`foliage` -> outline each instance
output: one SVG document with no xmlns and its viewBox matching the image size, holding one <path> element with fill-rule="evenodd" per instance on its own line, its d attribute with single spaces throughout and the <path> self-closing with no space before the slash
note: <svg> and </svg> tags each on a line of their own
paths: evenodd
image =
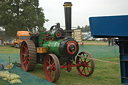
<svg viewBox="0 0 128 85">
<path fill-rule="evenodd" d="M 3 32 L 5 31 L 2 31 L 1 27 L 0 30 L 0 38 L 1 40 L 5 33 Z"/>
<path fill-rule="evenodd" d="M 81 30 L 83 32 L 89 32 L 90 30 L 90 26 L 86 25 L 87 26 L 83 27 L 78 26 L 77 29 Z"/>
<path fill-rule="evenodd" d="M 8 39 L 8 36 L 6 36 L 5 32 L 1 27 L 0 30 L 0 41 L 1 39 L 3 43 L 3 41 Z"/>
<path fill-rule="evenodd" d="M 35 28 L 39 29 L 43 28 L 43 25 L 45 21 L 44 16 L 43 9 L 41 8 L 39 8 L 39 0 L 2 0 L 2 3 L 0 5 L 0 27 L 1 27 L 5 28 L 5 32 L 8 36 L 12 36 L 15 37 L 17 31 L 30 30 L 30 31 Z"/>
<path fill-rule="evenodd" d="M 0 31 L 0 41 L 1 39 L 3 43 L 3 38 L 5 34 L 4 31 Z"/>
</svg>

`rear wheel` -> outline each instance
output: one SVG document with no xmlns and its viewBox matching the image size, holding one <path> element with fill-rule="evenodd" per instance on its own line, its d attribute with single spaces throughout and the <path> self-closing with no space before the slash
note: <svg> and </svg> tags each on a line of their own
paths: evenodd
<svg viewBox="0 0 128 85">
<path fill-rule="evenodd" d="M 60 64 L 58 59 L 56 55 L 52 54 L 48 54 L 48 56 L 47 54 L 44 60 L 44 64 L 43 67 L 45 76 L 47 80 L 51 82 L 55 82 L 59 79 L 60 73 Z"/>
<path fill-rule="evenodd" d="M 33 41 L 30 40 L 26 40 L 22 42 L 20 50 L 20 56 L 21 66 L 24 71 L 30 71 L 34 70 L 36 63 L 36 57 L 37 59 L 36 54 L 36 48 L 33 42 Z"/>
</svg>

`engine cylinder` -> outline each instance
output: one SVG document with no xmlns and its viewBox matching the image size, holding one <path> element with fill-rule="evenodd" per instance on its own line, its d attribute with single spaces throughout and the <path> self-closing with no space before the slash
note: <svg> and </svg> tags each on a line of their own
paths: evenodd
<svg viewBox="0 0 128 85">
<path fill-rule="evenodd" d="M 59 49 L 61 55 L 66 55 L 63 57 L 70 57 L 75 58 L 75 57 L 78 52 L 79 48 L 78 44 L 74 39 L 70 38 L 66 39 L 65 39 L 60 42 Z"/>
</svg>

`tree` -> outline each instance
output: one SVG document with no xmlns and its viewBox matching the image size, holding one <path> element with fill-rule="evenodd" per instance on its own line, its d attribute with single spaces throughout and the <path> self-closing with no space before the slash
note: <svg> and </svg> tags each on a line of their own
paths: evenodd
<svg viewBox="0 0 128 85">
<path fill-rule="evenodd" d="M 86 25 L 85 27 L 85 31 L 88 32 L 90 31 L 90 26 Z"/>
<path fill-rule="evenodd" d="M 3 30 L 2 29 L 1 27 L 0 30 L 0 42 L 1 40 L 3 44 L 3 38 L 5 34 Z"/>
<path fill-rule="evenodd" d="M 78 26 L 77 29 L 82 31 L 83 32 L 89 32 L 90 30 L 90 26 L 86 25 L 87 26 L 83 27 Z"/>
<path fill-rule="evenodd" d="M 77 29 L 81 29 L 81 28 L 78 24 Z"/>
<path fill-rule="evenodd" d="M 6 35 L 15 37 L 16 35 L 16 33 L 17 31 L 28 30 L 28 29 L 31 30 L 35 28 L 41 29 L 42 27 L 43 29 L 43 25 L 45 21 L 44 16 L 43 9 L 41 8 L 39 8 L 39 0 L 2 0 L 2 4 L 0 4 L 0 27 L 6 28 L 5 29 L 5 31 Z"/>
</svg>

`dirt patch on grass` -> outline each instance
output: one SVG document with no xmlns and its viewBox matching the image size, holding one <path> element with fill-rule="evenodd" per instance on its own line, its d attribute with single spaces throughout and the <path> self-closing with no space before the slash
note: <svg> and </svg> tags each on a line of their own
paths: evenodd
<svg viewBox="0 0 128 85">
<path fill-rule="evenodd" d="M 108 45 L 108 43 L 90 43 L 82 42 L 84 43 L 80 42 L 77 44 L 84 45 Z"/>
</svg>

